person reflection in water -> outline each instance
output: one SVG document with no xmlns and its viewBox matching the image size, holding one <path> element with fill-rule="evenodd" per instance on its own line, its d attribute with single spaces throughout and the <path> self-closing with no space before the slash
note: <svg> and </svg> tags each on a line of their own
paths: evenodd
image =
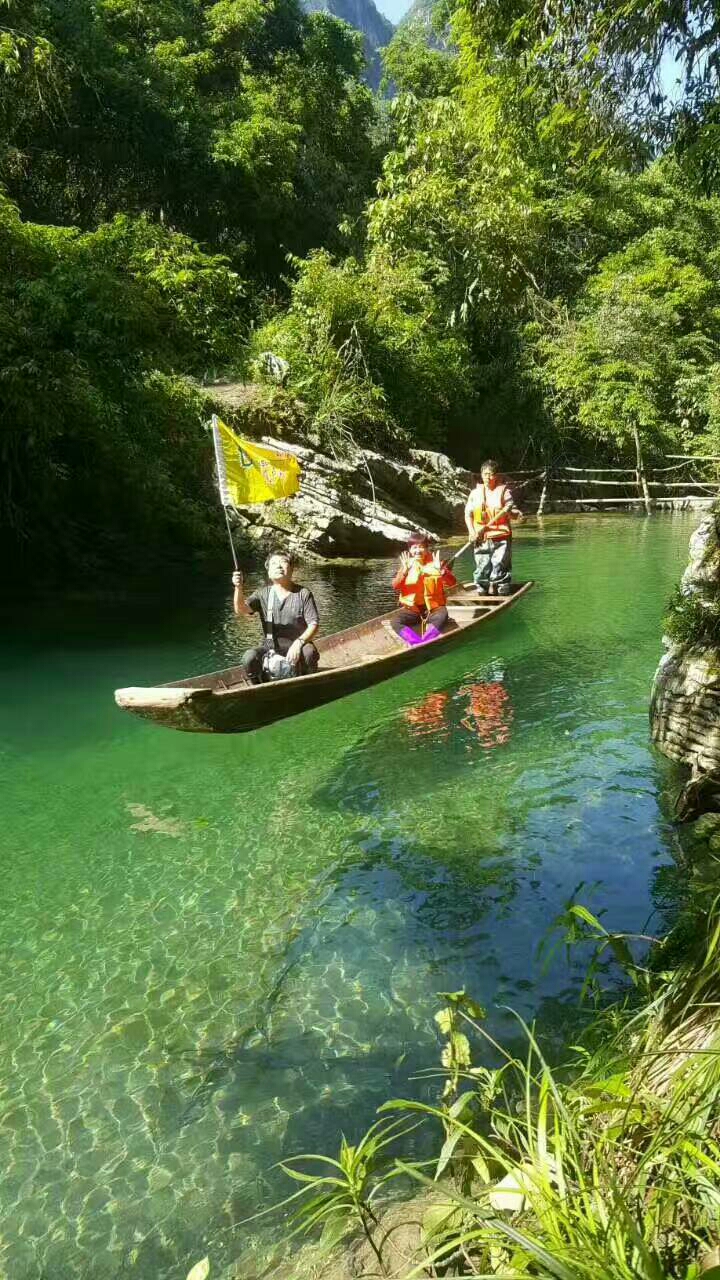
<svg viewBox="0 0 720 1280">
<path fill-rule="evenodd" d="M 264 635 L 263 643 L 258 647 L 249 649 L 242 655 L 241 664 L 253 684 L 259 684 L 266 680 L 287 678 L 314 673 L 318 667 L 319 653 L 311 642 L 319 627 L 318 609 L 311 591 L 293 582 L 294 559 L 286 551 L 275 551 L 269 555 L 265 563 L 269 584 L 245 598 L 242 572 L 236 571 L 232 577 L 234 592 L 233 608 L 237 616 L 259 615 Z"/>
<path fill-rule="evenodd" d="M 469 699 L 464 716 L 460 723 L 484 749 L 492 749 L 505 744 L 509 741 L 514 714 L 509 693 L 501 679 L 487 682 L 478 682 L 463 686 L 458 691 L 459 695 L 465 695 Z"/>
<path fill-rule="evenodd" d="M 407 707 L 404 712 L 404 717 L 412 738 L 432 737 L 439 741 L 444 741 L 448 739 L 451 728 L 447 714 L 450 698 L 449 693 L 445 692 L 428 693 L 420 702 Z"/>
<path fill-rule="evenodd" d="M 460 686 L 453 698 L 446 691 L 429 693 L 418 702 L 407 707 L 403 714 L 411 740 L 431 739 L 438 743 L 449 741 L 454 725 L 466 732 L 462 735 L 469 750 L 475 743 L 488 751 L 506 744 L 510 739 L 514 713 L 508 691 L 501 678 L 492 681 L 476 682 Z M 459 702 L 462 706 L 462 713 L 458 722 L 453 714 L 453 709 Z"/>
</svg>

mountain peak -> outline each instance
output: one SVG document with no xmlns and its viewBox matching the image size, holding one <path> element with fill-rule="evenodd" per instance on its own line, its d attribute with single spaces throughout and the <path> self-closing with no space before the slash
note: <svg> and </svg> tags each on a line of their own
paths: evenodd
<svg viewBox="0 0 720 1280">
<path fill-rule="evenodd" d="M 307 12 L 327 12 L 349 24 L 361 33 L 364 39 L 365 55 L 368 62 L 367 79 L 372 88 L 378 89 L 383 71 L 378 50 L 388 44 L 394 34 L 395 26 L 379 12 L 373 0 L 303 0 L 303 5 Z"/>
</svg>

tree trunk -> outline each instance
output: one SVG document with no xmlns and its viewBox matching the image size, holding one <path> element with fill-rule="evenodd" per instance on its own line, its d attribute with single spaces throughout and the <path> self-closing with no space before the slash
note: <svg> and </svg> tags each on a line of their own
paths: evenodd
<svg viewBox="0 0 720 1280">
<path fill-rule="evenodd" d="M 637 425 L 633 425 L 633 432 L 636 449 L 636 473 L 638 488 L 643 499 L 645 507 L 646 513 L 650 514 L 652 507 L 652 502 L 644 468 L 640 437 Z"/>
</svg>

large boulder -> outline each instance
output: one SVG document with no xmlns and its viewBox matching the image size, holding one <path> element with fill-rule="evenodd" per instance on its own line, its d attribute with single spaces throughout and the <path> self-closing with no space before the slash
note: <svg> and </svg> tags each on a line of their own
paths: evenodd
<svg viewBox="0 0 720 1280">
<path fill-rule="evenodd" d="M 264 549 L 280 539 L 292 549 L 319 558 L 378 556 L 391 553 L 406 542 L 409 533 L 417 529 L 434 538 L 461 531 L 463 506 L 470 482 L 470 474 L 454 466 L 446 456 L 428 451 L 414 451 L 409 462 L 401 462 L 373 451 L 363 450 L 353 460 L 331 457 L 307 446 L 263 436 L 263 443 L 295 454 L 301 465 L 301 486 L 298 494 L 286 500 L 244 508 L 236 517 L 243 530 Z"/>
<path fill-rule="evenodd" d="M 650 714 L 653 740 L 666 756 L 691 767 L 695 775 L 700 773 L 720 776 L 720 653 L 706 648 L 668 645 L 656 672 L 652 690 Z"/>
<path fill-rule="evenodd" d="M 689 563 L 683 575 L 681 585 L 683 594 L 695 596 L 701 604 L 709 604 L 717 600 L 720 590 L 720 533 L 717 516 L 713 514 L 703 519 L 690 538 L 689 549 Z"/>
<path fill-rule="evenodd" d="M 664 637 L 665 652 L 655 673 L 650 704 L 650 721 L 652 738 L 665 755 L 692 768 L 692 781 L 680 799 L 681 807 L 695 814 L 718 791 L 713 782 L 720 779 L 720 650 L 706 644 L 692 643 L 675 643 Z M 702 609 L 717 605 L 720 598 L 720 532 L 716 514 L 704 518 L 690 539 L 689 562 L 681 581 L 681 593 Z"/>
</svg>

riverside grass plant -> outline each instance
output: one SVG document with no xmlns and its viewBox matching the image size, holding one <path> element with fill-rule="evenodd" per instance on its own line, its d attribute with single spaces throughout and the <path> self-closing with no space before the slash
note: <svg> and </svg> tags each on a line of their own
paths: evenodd
<svg viewBox="0 0 720 1280">
<path fill-rule="evenodd" d="M 300 1154 L 278 1164 L 293 1181 L 302 1184 L 298 1190 L 270 1209 L 262 1211 L 247 1222 L 292 1205 L 290 1238 L 321 1228 L 320 1251 L 331 1251 L 352 1229 L 361 1230 L 383 1275 L 387 1273 L 378 1231 L 379 1223 L 374 1205 L 386 1192 L 389 1184 L 404 1174 L 402 1163 L 387 1159 L 386 1149 L 418 1126 L 402 1119 L 391 1122 L 383 1119 L 372 1125 L 356 1145 L 349 1144 L 343 1135 L 337 1159 L 317 1154 Z"/>
<path fill-rule="evenodd" d="M 720 1043 L 720 894 L 720 863 L 712 858 L 704 867 L 675 926 L 663 942 L 651 943 L 646 965 L 634 960 L 639 938 L 610 932 L 585 907 L 571 903 L 558 921 L 566 941 L 593 943 L 592 980 L 584 986 L 598 1001 L 586 1044 L 573 1047 L 571 1060 L 560 1068 L 550 1066 L 533 1029 L 518 1018 L 527 1048 L 523 1058 L 504 1051 L 483 1027 L 483 1012 L 461 992 L 449 993 L 436 1020 L 443 1035 L 443 1091 L 437 1106 L 399 1098 L 380 1107 L 381 1118 L 355 1148 L 343 1146 L 362 1167 L 360 1195 L 349 1191 L 348 1162 L 301 1156 L 328 1166 L 317 1175 L 286 1169 L 305 1186 L 286 1203 L 308 1196 L 296 1214 L 296 1229 L 310 1229 L 324 1218 L 328 1246 L 358 1219 L 372 1245 L 378 1268 L 364 1274 L 403 1277 L 536 1277 L 575 1280 L 720 1280 Z M 385 1255 L 381 1205 L 397 1176 L 417 1185 L 426 1201 L 421 1249 L 402 1271 Z M 404 1140 L 397 1113 L 438 1126 L 444 1135 L 438 1157 L 430 1163 L 386 1156 L 388 1144 Z M 610 999 L 599 983 L 610 955 L 630 981 Z M 502 1065 L 493 1069 L 472 1064 L 471 1043 L 487 1045 Z"/>
<path fill-rule="evenodd" d="M 720 645 L 720 601 L 713 600 L 708 602 L 698 600 L 695 596 L 685 594 L 679 587 L 672 597 L 665 616 L 665 630 L 670 639 L 679 644 L 713 647 Z"/>
</svg>

